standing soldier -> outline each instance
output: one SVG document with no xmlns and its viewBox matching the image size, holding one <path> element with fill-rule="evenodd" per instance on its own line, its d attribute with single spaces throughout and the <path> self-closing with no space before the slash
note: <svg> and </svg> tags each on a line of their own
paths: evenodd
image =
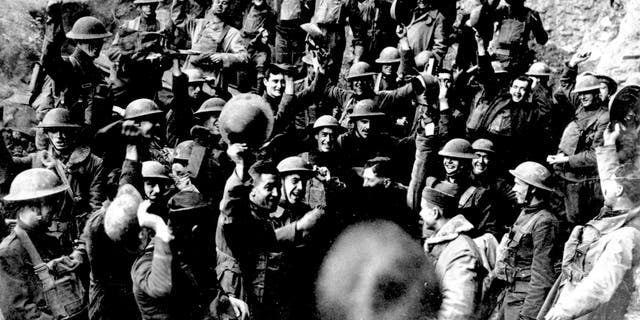
<svg viewBox="0 0 640 320">
<path fill-rule="evenodd" d="M 600 82 L 594 75 L 584 75 L 578 77 L 573 93 L 578 95 L 580 106 L 576 112 L 574 120 L 568 124 L 564 131 L 558 147 L 558 154 L 548 156 L 547 162 L 555 167 L 562 180 L 565 197 L 566 214 L 569 222 L 573 224 L 583 224 L 595 216 L 602 203 L 597 168 L 595 149 L 602 145 L 602 135 L 609 122 L 609 113 L 607 107 L 599 98 Z"/>
<path fill-rule="evenodd" d="M 445 18 L 435 7 L 435 1 L 431 0 L 418 0 L 417 5 L 413 10 L 411 22 L 405 28 L 401 26 L 398 35 L 402 38 L 406 38 L 412 51 L 414 56 L 417 56 L 420 52 L 428 50 L 433 52 L 436 56 L 437 64 L 441 64 L 445 57 L 447 50 L 447 45 L 446 41 L 448 36 L 445 27 Z"/>
<path fill-rule="evenodd" d="M 53 282 L 53 273 L 63 276 L 73 272 L 82 263 L 81 258 L 74 253 L 70 256 L 64 256 L 64 252 L 54 239 L 50 238 L 46 232 L 52 220 L 52 216 L 59 211 L 63 195 L 68 188 L 54 173 L 47 169 L 37 168 L 27 170 L 17 175 L 11 185 L 9 194 L 3 199 L 12 205 L 12 210 L 17 220 L 17 225 L 0 244 L 0 309 L 8 320 L 64 319 L 82 319 L 85 306 L 82 301 L 82 294 L 79 290 L 77 282 L 66 282 L 68 291 L 58 291 L 59 287 L 43 287 L 48 281 Z M 74 297 L 80 300 L 68 299 Z M 64 301 L 64 304 L 56 304 Z"/>
<path fill-rule="evenodd" d="M 377 74 L 374 86 L 374 91 L 376 92 L 386 90 L 393 90 L 399 88 L 397 71 L 401 61 L 400 51 L 394 47 L 386 47 L 380 52 L 379 57 L 374 61 L 380 65 L 380 73 Z"/>
<path fill-rule="evenodd" d="M 125 21 L 116 35 L 109 53 L 110 58 L 114 64 L 116 81 L 115 81 L 114 94 L 118 95 L 118 105 L 125 105 L 134 100 L 140 98 L 154 99 L 161 88 L 162 73 L 170 66 L 171 61 L 167 55 L 163 55 L 167 43 L 171 41 L 171 27 L 165 24 L 156 18 L 156 9 L 161 0 L 134 0 L 140 15 L 134 19 Z"/>
<path fill-rule="evenodd" d="M 359 61 L 364 61 L 369 63 L 373 63 L 376 56 L 379 53 L 385 48 L 390 47 L 395 47 L 397 43 L 395 32 L 395 23 L 390 16 L 391 2 L 383 0 L 358 0 L 358 7 L 367 41 L 363 41 L 362 45 L 363 49 L 362 55 L 358 57 Z"/>
<path fill-rule="evenodd" d="M 59 106 L 70 110 L 72 118 L 75 123 L 83 123 L 89 126 L 90 134 L 109 123 L 112 107 L 109 88 L 106 75 L 94 64 L 94 60 L 99 57 L 105 38 L 111 37 L 111 33 L 107 32 L 103 23 L 95 17 L 88 16 L 78 19 L 65 37 L 75 42 L 76 48 L 72 55 L 67 57 L 62 57 L 60 51 L 65 38 L 63 30 L 61 12 L 61 0 L 50 0 L 48 4 L 48 15 L 47 28 L 43 52 L 43 67 L 48 75 L 55 81 L 56 91 L 61 92 Z"/>
<path fill-rule="evenodd" d="M 70 112 L 62 108 L 56 108 L 49 111 L 45 116 L 39 127 L 43 129 L 50 142 L 48 150 L 43 150 L 23 158 L 14 158 L 14 163 L 19 166 L 31 168 L 46 168 L 54 172 L 68 187 L 60 212 L 52 213 L 50 229 L 66 248 L 70 247 L 72 241 L 78 239 L 91 212 L 100 208 L 106 197 L 104 193 L 107 172 L 104 168 L 102 159 L 93 154 L 89 148 L 81 143 L 80 136 L 80 126 L 72 122 Z"/>
<path fill-rule="evenodd" d="M 558 219 L 547 210 L 549 193 L 554 191 L 545 184 L 551 173 L 543 166 L 534 162 L 525 162 L 509 172 L 514 176 L 515 184 L 513 188 L 517 201 L 523 208 L 510 232 L 504 236 L 499 246 L 495 270 L 497 278 L 506 282 L 506 290 L 499 312 L 504 320 L 535 319 L 556 277 L 554 266 L 560 257 L 560 248 L 558 243 L 559 227 Z"/>
<path fill-rule="evenodd" d="M 224 74 L 234 77 L 233 70 L 248 62 L 249 56 L 240 31 L 227 23 L 229 4 L 229 0 L 214 0 L 211 6 L 207 11 L 204 18 L 196 19 L 188 19 L 186 9 L 188 1 L 184 0 L 174 0 L 172 6 L 172 19 L 177 27 L 186 31 L 191 42 L 191 49 L 196 51 L 200 54 L 187 58 L 187 66 L 201 69 L 206 76 L 212 76 L 217 79 L 214 85 L 217 95 L 223 95 L 227 90 L 227 82 Z"/>
</svg>

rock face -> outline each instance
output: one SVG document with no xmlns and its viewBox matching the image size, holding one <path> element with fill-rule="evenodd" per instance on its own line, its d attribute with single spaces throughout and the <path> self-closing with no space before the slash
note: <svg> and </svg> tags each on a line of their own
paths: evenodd
<svg viewBox="0 0 640 320">
<path fill-rule="evenodd" d="M 599 73 L 607 74 L 620 81 L 624 80 L 629 72 L 640 71 L 640 59 L 622 59 L 626 55 L 640 55 L 640 0 L 527 0 L 526 5 L 540 12 L 544 24 L 550 36 L 549 41 L 545 47 L 541 49 L 538 59 L 546 62 L 556 67 L 562 67 L 562 59 L 567 59 L 574 53 L 578 51 L 592 51 L 591 59 L 584 65 L 584 69 L 594 69 Z M 478 4 L 478 0 L 463 0 L 459 2 L 460 10 L 466 11 Z"/>
</svg>

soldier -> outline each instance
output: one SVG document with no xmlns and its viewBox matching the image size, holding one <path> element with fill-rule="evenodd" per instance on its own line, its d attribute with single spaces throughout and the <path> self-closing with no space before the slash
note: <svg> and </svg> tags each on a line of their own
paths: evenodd
<svg viewBox="0 0 640 320">
<path fill-rule="evenodd" d="M 75 123 L 82 123 L 88 126 L 89 137 L 97 130 L 110 122 L 112 106 L 109 87 L 105 74 L 94 64 L 94 60 L 99 57 L 105 38 L 111 37 L 111 33 L 107 32 L 103 23 L 95 17 L 88 16 L 78 19 L 65 37 L 75 42 L 76 48 L 72 55 L 63 58 L 60 53 L 61 47 L 65 39 L 62 25 L 61 8 L 62 0 L 50 0 L 48 4 L 48 17 L 45 41 L 43 45 L 43 67 L 48 75 L 55 81 L 56 90 L 61 93 L 59 105 L 70 110 L 72 118 Z"/>
<path fill-rule="evenodd" d="M 437 177 L 428 177 L 425 185 L 433 187 L 444 182 L 455 184 L 458 192 L 455 195 L 458 200 L 458 212 L 465 217 L 466 220 L 473 224 L 475 231 L 479 236 L 489 232 L 497 238 L 501 236 L 503 232 L 502 228 L 498 224 L 498 217 L 497 213 L 493 207 L 493 200 L 485 188 L 473 186 L 471 178 L 471 160 L 475 157 L 470 143 L 464 139 L 458 138 L 454 138 L 445 144 L 438 154 L 443 157 L 444 177 L 441 182 Z"/>
<path fill-rule="evenodd" d="M 132 101 L 140 98 L 155 99 L 162 85 L 162 73 L 171 66 L 171 58 L 165 54 L 166 48 L 172 41 L 172 26 L 165 24 L 156 18 L 156 9 L 161 0 L 134 0 L 135 4 L 139 13 L 138 17 L 124 22 L 120 27 L 112 43 L 112 47 L 109 51 L 109 57 L 114 64 L 115 78 L 113 91 L 119 105 L 126 105 Z"/>
<path fill-rule="evenodd" d="M 0 307 L 7 320 L 27 319 L 31 320 L 64 318 L 69 319 L 83 319 L 84 304 L 82 300 L 83 296 L 80 286 L 75 277 L 66 281 L 66 291 L 59 287 L 53 287 L 53 273 L 62 277 L 73 274 L 82 261 L 82 257 L 75 252 L 69 256 L 63 255 L 70 253 L 58 245 L 56 240 L 48 236 L 47 232 L 54 214 L 59 211 L 64 193 L 69 187 L 61 182 L 55 174 L 48 169 L 36 168 L 20 172 L 12 182 L 9 193 L 3 200 L 9 202 L 18 224 L 0 244 Z"/>
<path fill-rule="evenodd" d="M 386 47 L 380 52 L 379 57 L 374 61 L 381 66 L 380 67 L 381 72 L 377 74 L 374 86 L 374 92 L 377 92 L 385 90 L 393 90 L 398 88 L 398 75 L 397 73 L 399 65 L 401 61 L 400 53 L 398 49 L 394 47 Z"/>
<path fill-rule="evenodd" d="M 559 231 L 559 221 L 548 209 L 548 198 L 553 189 L 547 185 L 547 181 L 551 174 L 544 166 L 534 162 L 525 162 L 509 172 L 514 176 L 515 183 L 513 188 L 517 201 L 523 208 L 510 232 L 504 236 L 498 249 L 495 271 L 497 279 L 507 282 L 503 300 L 497 302 L 502 308 L 498 311 L 504 320 L 535 319 L 543 304 L 546 296 L 552 286 L 557 275 L 554 267 L 560 258 Z"/>
<path fill-rule="evenodd" d="M 241 32 L 250 57 L 250 67 L 246 75 L 251 79 L 258 81 L 250 84 L 255 87 L 253 91 L 257 93 L 262 93 L 261 88 L 264 77 L 265 68 L 271 60 L 271 50 L 270 45 L 273 45 L 273 41 L 275 34 L 277 14 L 269 5 L 266 0 L 253 0 L 251 5 L 248 11 L 245 15 Z"/>
<path fill-rule="evenodd" d="M 399 28 L 399 38 L 406 38 L 414 56 L 417 56 L 420 52 L 428 50 L 433 52 L 436 56 L 437 64 L 440 65 L 444 59 L 447 51 L 447 40 L 449 31 L 445 30 L 445 18 L 434 6 L 436 1 L 428 0 L 418 0 L 412 13 L 412 17 L 410 22 L 405 28 L 402 24 Z"/>
<path fill-rule="evenodd" d="M 578 77 L 573 93 L 578 95 L 581 105 L 576 112 L 574 120 L 568 124 L 564 131 L 558 147 L 558 154 L 547 156 L 547 162 L 552 165 L 561 178 L 563 191 L 565 198 L 566 215 L 568 221 L 573 224 L 583 224 L 598 214 L 597 210 L 602 204 L 599 180 L 597 174 L 597 166 L 595 149 L 602 145 L 602 135 L 609 123 L 609 113 L 607 107 L 599 98 L 600 82 L 594 75 L 584 75 Z"/>
<path fill-rule="evenodd" d="M 495 48 L 493 50 L 496 57 L 511 74 L 518 75 L 524 73 L 526 69 L 532 62 L 535 54 L 529 47 L 529 43 L 532 33 L 537 44 L 544 45 L 548 40 L 548 35 L 543 26 L 539 13 L 523 5 L 526 0 L 507 0 L 505 5 L 498 7 L 493 14 L 493 20 L 496 26 L 494 32 L 493 43 Z"/>
<path fill-rule="evenodd" d="M 362 42 L 363 49 L 361 55 L 353 57 L 359 61 L 364 61 L 369 63 L 373 63 L 376 55 L 386 48 L 391 47 L 395 47 L 397 43 L 395 32 L 395 24 L 390 15 L 391 2 L 376 0 L 358 0 L 359 15 L 360 15 L 367 41 Z"/>
<path fill-rule="evenodd" d="M 420 215 L 424 228 L 434 233 L 425 240 L 424 247 L 428 257 L 435 261 L 436 275 L 441 284 L 442 303 L 439 310 L 437 319 L 473 319 L 479 304 L 482 291 L 482 279 L 487 271 L 482 267 L 478 248 L 468 234 L 474 226 L 456 211 L 456 185 L 446 182 L 433 187 L 428 186 L 423 190 Z"/>
<path fill-rule="evenodd" d="M 60 211 L 53 213 L 50 231 L 57 236 L 65 248 L 70 248 L 72 241 L 77 240 L 90 213 L 100 208 L 106 197 L 104 192 L 107 173 L 102 160 L 91 152 L 90 148 L 82 144 L 81 137 L 81 127 L 73 122 L 69 111 L 62 108 L 56 108 L 49 111 L 38 127 L 43 129 L 50 142 L 48 150 L 39 151 L 22 158 L 14 158 L 13 162 L 23 168 L 47 168 L 53 172 L 69 186 Z"/>
<path fill-rule="evenodd" d="M 207 11 L 204 18 L 194 19 L 188 19 L 186 9 L 188 1 L 184 0 L 174 0 L 172 4 L 172 19 L 176 26 L 186 32 L 191 42 L 191 49 L 201 53 L 188 59 L 187 67 L 195 67 L 201 69 L 206 76 L 212 76 L 217 79 L 214 85 L 218 96 L 227 93 L 227 83 L 229 79 L 225 79 L 224 74 L 234 77 L 232 71 L 247 63 L 249 58 L 246 46 L 244 45 L 240 31 L 224 22 L 228 14 L 229 4 L 228 0 L 214 0 L 211 6 Z"/>
<path fill-rule="evenodd" d="M 355 107 L 349 118 L 353 126 L 348 132 L 341 134 L 338 138 L 338 143 L 343 154 L 345 167 L 363 167 L 366 161 L 377 156 L 391 156 L 397 143 L 391 136 L 381 131 L 381 122 L 386 114 L 374 111 L 374 101 L 370 99 L 366 99 L 358 102 Z"/>
<path fill-rule="evenodd" d="M 550 304 L 551 309 L 541 311 L 540 316 L 547 320 L 582 319 L 624 319 L 629 306 L 633 302 L 637 284 L 634 280 L 634 274 L 640 261 L 639 251 L 640 235 L 638 228 L 638 213 L 637 206 L 640 200 L 637 171 L 634 165 L 621 165 L 616 152 L 616 141 L 622 132 L 620 124 L 616 124 L 613 130 L 606 130 L 604 136 L 604 145 L 596 149 L 596 154 L 604 199 L 604 205 L 598 215 L 584 225 L 575 227 L 564 247 L 561 275 L 554 286 L 558 291 L 550 293 L 545 304 Z"/>
</svg>

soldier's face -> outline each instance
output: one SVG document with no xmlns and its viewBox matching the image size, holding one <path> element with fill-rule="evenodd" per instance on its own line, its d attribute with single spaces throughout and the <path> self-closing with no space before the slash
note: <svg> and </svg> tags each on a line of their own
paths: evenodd
<svg viewBox="0 0 640 320">
<path fill-rule="evenodd" d="M 161 179 L 144 179 L 144 189 L 146 198 L 153 202 L 161 201 L 164 194 L 165 195 L 169 188 L 169 184 L 170 184 L 169 180 Z"/>
<path fill-rule="evenodd" d="M 623 193 L 623 187 L 617 182 L 613 180 L 608 179 L 603 181 L 602 182 L 601 187 L 603 194 L 604 201 L 604 205 L 610 208 L 614 206 L 618 199 Z"/>
<path fill-rule="evenodd" d="M 195 84 L 191 84 L 187 87 L 188 89 L 188 96 L 193 99 L 197 99 L 197 98 L 201 91 L 202 93 L 202 84 L 198 84 L 194 83 Z"/>
<path fill-rule="evenodd" d="M 276 209 L 280 198 L 280 182 L 276 175 L 270 174 L 261 174 L 257 181 L 254 181 L 254 185 L 250 194 L 250 201 L 255 205 L 265 210 L 272 211 Z"/>
<path fill-rule="evenodd" d="M 139 5 L 139 10 L 142 16 L 145 17 L 150 17 L 155 15 L 155 11 L 157 6 L 157 3 L 145 3 L 147 4 L 143 4 Z"/>
<path fill-rule="evenodd" d="M 205 127 L 210 130 L 211 133 L 215 135 L 220 135 L 219 124 L 219 113 L 215 113 L 208 117 L 205 121 L 203 125 Z"/>
<path fill-rule="evenodd" d="M 446 175 L 452 175 L 460 171 L 461 167 L 461 164 L 460 159 L 452 158 L 448 157 L 444 157 L 443 160 L 443 164 L 445 171 Z"/>
<path fill-rule="evenodd" d="M 336 139 L 336 135 L 332 128 L 322 128 L 315 136 L 317 143 L 317 150 L 320 152 L 329 152 L 333 150 L 335 145 Z"/>
<path fill-rule="evenodd" d="M 138 124 L 140 131 L 141 136 L 145 138 L 151 138 L 154 136 L 157 126 L 158 128 L 158 123 L 151 121 L 147 120 L 143 120 L 138 123 Z"/>
<path fill-rule="evenodd" d="M 352 88 L 357 96 L 361 96 L 366 94 L 372 91 L 372 84 L 370 80 L 362 78 L 358 78 L 360 79 L 353 80 L 351 83 Z"/>
<path fill-rule="evenodd" d="M 371 123 L 370 119 L 360 119 L 356 121 L 356 129 L 357 133 L 361 138 L 365 139 L 369 137 L 369 135 L 371 127 Z"/>
<path fill-rule="evenodd" d="M 285 197 L 286 201 L 291 204 L 299 203 L 303 201 L 305 194 L 306 184 L 306 180 L 299 174 L 290 174 L 283 178 L 282 192 Z"/>
<path fill-rule="evenodd" d="M 56 129 L 54 130 L 48 130 L 47 135 L 54 149 L 64 152 L 72 148 L 75 135 L 75 130 L 67 129 Z"/>
<path fill-rule="evenodd" d="M 93 59 L 97 58 L 100 54 L 102 47 L 104 43 L 103 39 L 95 39 L 93 40 L 86 40 L 78 41 L 77 46 L 80 50 L 81 50 L 88 56 Z"/>
<path fill-rule="evenodd" d="M 394 64 L 383 64 L 381 67 L 381 72 L 385 75 L 393 75 L 396 71 L 397 70 L 397 66 Z"/>
<path fill-rule="evenodd" d="M 475 153 L 475 157 L 472 161 L 472 168 L 473 172 L 475 175 L 479 175 L 485 172 L 488 168 L 490 161 L 490 154 L 486 152 L 482 151 L 476 151 Z"/>
<path fill-rule="evenodd" d="M 215 14 L 220 15 L 220 14 L 224 14 L 226 13 L 229 6 L 229 4 L 228 0 L 214 0 L 212 6 Z"/>
<path fill-rule="evenodd" d="M 374 172 L 372 168 L 366 168 L 363 172 L 363 187 L 368 188 L 370 188 L 382 186 L 385 184 L 385 178 L 381 177 L 380 177 Z"/>
<path fill-rule="evenodd" d="M 582 92 L 578 94 L 578 97 L 582 107 L 588 107 L 594 104 L 596 97 L 596 93 L 594 92 Z"/>
<path fill-rule="evenodd" d="M 283 74 L 270 74 L 268 78 L 264 80 L 265 89 L 268 95 L 272 97 L 279 97 L 283 94 L 285 86 L 285 78 Z"/>
<path fill-rule="evenodd" d="M 606 101 L 610 96 L 609 88 L 607 84 L 605 83 L 601 83 L 600 86 L 599 92 L 599 96 L 602 101 Z"/>
<path fill-rule="evenodd" d="M 428 203 L 425 199 L 421 199 L 421 210 L 419 214 L 423 222 L 423 227 L 426 229 L 433 229 L 436 223 L 437 217 L 438 219 L 437 214 L 434 206 Z"/>
<path fill-rule="evenodd" d="M 516 198 L 516 200 L 518 204 L 526 204 L 527 202 L 527 198 L 529 190 L 529 185 L 520 179 L 516 177 L 514 179 L 514 185 L 512 189 L 514 191 Z"/>
<path fill-rule="evenodd" d="M 42 230 L 48 228 L 51 223 L 53 215 L 61 209 L 62 198 L 60 194 L 47 197 L 33 204 L 20 209 L 18 215 L 20 220 L 26 225 L 35 229 Z"/>
<path fill-rule="evenodd" d="M 510 92 L 512 99 L 512 101 L 518 103 L 522 101 L 526 98 L 529 88 L 529 84 L 527 81 L 521 80 L 514 80 L 510 88 Z"/>
</svg>

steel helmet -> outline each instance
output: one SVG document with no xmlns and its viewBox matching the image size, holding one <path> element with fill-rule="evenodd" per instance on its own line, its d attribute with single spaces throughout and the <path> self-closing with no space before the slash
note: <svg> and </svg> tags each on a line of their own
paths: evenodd
<svg viewBox="0 0 640 320">
<path fill-rule="evenodd" d="M 474 141 L 472 145 L 472 149 L 475 151 L 482 151 L 490 153 L 496 153 L 495 147 L 492 141 L 485 139 L 481 138 Z"/>
<path fill-rule="evenodd" d="M 164 113 L 159 108 L 155 102 L 149 99 L 142 98 L 133 101 L 129 103 L 125 110 L 125 114 L 124 116 L 125 120 L 131 120 L 138 119 L 142 117 L 153 115 L 158 115 Z"/>
<path fill-rule="evenodd" d="M 106 38 L 111 36 L 111 33 L 107 31 L 103 23 L 98 19 L 94 17 L 90 16 L 86 16 L 78 19 L 73 25 L 72 29 L 66 35 L 67 38 L 77 40 L 88 40 L 101 39 Z"/>
<path fill-rule="evenodd" d="M 551 174 L 547 168 L 540 164 L 535 162 L 530 161 L 526 161 L 517 166 L 515 169 L 509 171 L 514 177 L 518 178 L 528 184 L 541 189 L 549 191 L 553 191 L 553 188 L 547 186 L 546 183 Z"/>
<path fill-rule="evenodd" d="M 222 139 L 228 143 L 247 143 L 254 146 L 262 145 L 272 134 L 274 123 L 274 117 L 272 109 L 264 99 L 258 95 L 246 93 L 235 96 L 226 103 L 219 117 L 219 126 Z"/>
<path fill-rule="evenodd" d="M 171 180 L 168 169 L 158 161 L 144 161 L 142 165 L 141 173 L 143 178 L 147 179 L 151 179 L 155 178 L 158 179 L 164 179 Z"/>
<path fill-rule="evenodd" d="M 292 156 L 281 160 L 277 166 L 277 169 L 282 176 L 293 173 L 306 174 L 312 174 L 313 171 L 309 163 L 302 158 L 297 156 Z"/>
<path fill-rule="evenodd" d="M 214 97 L 207 100 L 206 100 L 194 114 L 194 115 L 201 116 L 206 115 L 210 113 L 221 112 L 226 102 L 223 98 Z"/>
<path fill-rule="evenodd" d="M 547 77 L 551 76 L 553 72 L 552 71 L 551 69 L 546 63 L 542 62 L 534 62 L 530 67 L 526 73 L 526 75 L 531 76 Z"/>
<path fill-rule="evenodd" d="M 183 69 L 183 73 L 187 75 L 189 84 L 199 83 L 203 83 L 207 81 L 206 80 L 201 70 L 196 68 L 189 68 L 184 70 Z"/>
<path fill-rule="evenodd" d="M 194 146 L 194 141 L 192 140 L 187 140 L 179 143 L 174 150 L 174 159 L 181 160 L 189 160 Z"/>
<path fill-rule="evenodd" d="M 595 75 L 591 74 L 584 74 L 577 77 L 576 82 L 575 88 L 573 89 L 573 93 L 580 93 L 592 91 L 598 91 L 600 88 L 600 81 Z"/>
<path fill-rule="evenodd" d="M 375 60 L 376 63 L 383 64 L 391 64 L 400 63 L 401 58 L 400 56 L 400 52 L 397 48 L 393 47 L 385 47 L 380 53 L 378 59 Z"/>
<path fill-rule="evenodd" d="M 360 61 L 355 63 L 350 67 L 347 77 L 347 81 L 352 81 L 361 78 L 370 77 L 374 75 L 375 75 L 375 73 L 371 71 L 371 68 L 369 64 L 365 62 Z"/>
<path fill-rule="evenodd" d="M 80 128 L 81 126 L 72 122 L 70 113 L 67 109 L 61 108 L 55 108 L 48 111 L 44 117 L 42 121 L 38 126 L 38 128 L 50 129 L 51 128 Z"/>
<path fill-rule="evenodd" d="M 471 159 L 475 158 L 471 144 L 467 140 L 460 138 L 455 138 L 450 140 L 449 140 L 439 152 L 438 154 L 445 157 L 463 159 Z"/>
<path fill-rule="evenodd" d="M 37 199 L 52 195 L 66 191 L 69 187 L 68 185 L 64 185 L 55 173 L 50 170 L 42 168 L 35 168 L 31 169 L 28 169 L 18 174 L 14 179 L 10 187 L 9 194 L 3 198 L 6 201 L 21 201 Z"/>
<path fill-rule="evenodd" d="M 601 84 L 605 84 L 608 88 L 609 90 L 609 94 L 612 95 L 617 91 L 618 85 L 616 81 L 612 78 L 608 76 L 604 75 L 596 74 L 595 76 L 600 80 Z"/>
<path fill-rule="evenodd" d="M 353 112 L 349 116 L 351 120 L 355 120 L 365 118 L 380 117 L 386 115 L 383 113 L 374 111 L 375 103 L 372 99 L 365 99 L 358 101 L 354 107 Z"/>
<path fill-rule="evenodd" d="M 627 77 L 624 83 L 625 86 L 630 85 L 635 85 L 640 86 L 640 72 L 633 72 Z"/>
<path fill-rule="evenodd" d="M 330 115 L 324 115 L 320 117 L 314 122 L 313 129 L 316 130 L 327 127 L 332 128 L 342 128 L 339 124 L 338 120 L 332 116 Z"/>
</svg>

